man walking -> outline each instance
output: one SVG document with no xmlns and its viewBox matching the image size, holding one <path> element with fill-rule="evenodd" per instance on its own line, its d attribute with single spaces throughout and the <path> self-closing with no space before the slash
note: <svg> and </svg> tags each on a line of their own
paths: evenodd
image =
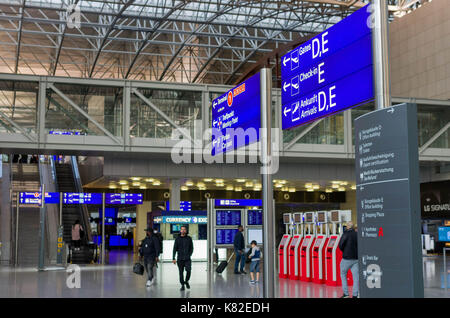
<svg viewBox="0 0 450 318">
<path fill-rule="evenodd" d="M 245 251 L 244 253 L 245 246 L 244 237 L 242 233 L 244 229 L 242 225 L 238 225 L 238 231 L 235 236 L 234 238 L 234 242 L 233 243 L 236 257 L 235 262 L 234 273 L 237 274 L 247 274 L 244 270 L 245 262 Z M 240 264 L 240 273 L 238 270 L 239 262 Z"/>
<path fill-rule="evenodd" d="M 153 268 L 158 260 L 159 262 L 158 256 L 160 252 L 159 241 L 153 234 L 153 230 L 154 229 L 150 228 L 145 229 L 147 235 L 145 239 L 142 241 L 140 250 L 139 251 L 140 255 L 144 258 L 144 265 L 147 272 L 148 278 L 146 285 L 147 287 L 151 286 L 154 282 Z"/>
<path fill-rule="evenodd" d="M 357 234 L 354 228 L 354 225 L 351 221 L 347 223 L 347 230 L 343 234 L 341 239 L 339 243 L 339 247 L 343 254 L 343 257 L 341 261 L 340 268 L 343 292 L 343 296 L 340 298 L 349 298 L 348 288 L 347 281 L 347 274 L 350 269 L 353 277 L 353 285 L 352 298 L 358 298 L 359 276 L 358 263 L 357 240 Z"/>
<path fill-rule="evenodd" d="M 178 264 L 179 273 L 179 277 L 181 285 L 181 291 L 184 291 L 186 285 L 186 288 L 190 289 L 189 281 L 191 274 L 191 256 L 193 252 L 193 245 L 192 238 L 187 235 L 187 227 L 183 225 L 180 229 L 180 235 L 176 238 L 173 249 L 173 264 Z M 184 278 L 184 270 L 186 270 L 186 278 Z M 175 256 L 177 253 L 177 260 L 175 260 Z"/>
</svg>

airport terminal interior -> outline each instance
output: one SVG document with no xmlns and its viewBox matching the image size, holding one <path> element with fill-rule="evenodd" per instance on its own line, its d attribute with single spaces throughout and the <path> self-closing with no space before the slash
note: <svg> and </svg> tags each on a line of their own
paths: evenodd
<svg viewBox="0 0 450 318">
<path fill-rule="evenodd" d="M 355 14 L 372 2 L 365 0 L 236 1 L 132 0 L 0 0 L 0 298 L 38 297 L 127 298 L 264 298 L 264 263 L 271 259 L 275 298 L 338 298 L 342 296 L 340 238 L 352 223 L 362 233 L 358 185 L 361 179 L 355 168 L 358 152 L 355 119 L 377 109 L 374 99 L 290 129 L 284 129 L 287 108 L 283 108 L 286 89 L 283 74 L 287 54 L 329 29 Z M 387 0 L 387 14 L 391 106 L 409 103 L 417 105 L 419 208 L 420 227 L 414 252 L 421 257 L 424 298 L 450 298 L 450 249 L 450 6 L 447 0 Z M 216 125 L 216 103 L 237 103 L 262 68 L 269 69 L 271 121 L 278 159 L 269 187 L 260 171 L 261 163 L 247 154 L 242 161 L 210 161 L 211 137 L 204 132 Z M 148 227 L 162 235 L 162 249 L 151 286 L 146 286 L 147 276 L 132 272 Z M 193 243 L 190 289 L 180 290 L 178 266 L 172 263 L 174 243 L 184 226 Z M 235 273 L 234 237 L 242 224 L 245 252 L 251 251 L 254 239 L 262 250 L 260 281 L 251 283 L 249 258 L 245 262 L 244 273 Z M 265 188 L 273 189 L 272 232 L 266 235 L 274 248 L 264 255 Z M 81 286 L 70 286 L 68 276 L 79 271 Z M 74 223 L 81 224 L 82 234 L 74 240 Z M 215 271 L 226 260 L 229 264 L 222 273 Z M 354 278 L 350 273 L 347 277 L 350 294 Z M 219 127 L 228 119 L 219 117 Z M 384 236 L 381 226 L 376 236 Z M 348 94 L 358 95 L 357 87 Z"/>
</svg>

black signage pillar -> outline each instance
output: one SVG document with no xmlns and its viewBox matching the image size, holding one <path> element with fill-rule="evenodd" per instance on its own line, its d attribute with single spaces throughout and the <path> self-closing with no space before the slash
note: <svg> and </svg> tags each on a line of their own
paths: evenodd
<svg viewBox="0 0 450 318">
<path fill-rule="evenodd" d="M 359 283 L 361 298 L 397 297 L 424 297 L 420 228 L 420 190 L 418 151 L 417 105 L 413 104 L 401 104 L 372 112 L 355 119 L 355 156 L 357 191 L 358 233 Z"/>
</svg>

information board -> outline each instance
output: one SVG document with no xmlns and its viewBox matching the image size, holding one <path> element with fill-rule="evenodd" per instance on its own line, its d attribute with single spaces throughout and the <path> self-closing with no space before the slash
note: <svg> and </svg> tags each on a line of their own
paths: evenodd
<svg viewBox="0 0 450 318">
<path fill-rule="evenodd" d="M 357 186 L 358 236 L 358 249 L 360 277 L 360 295 L 365 298 L 400 297 L 423 297 L 423 279 L 421 245 L 421 233 L 418 148 L 417 109 L 416 104 L 402 104 L 371 112 L 355 119 L 355 167 Z"/>
<path fill-rule="evenodd" d="M 143 204 L 143 194 L 139 193 L 106 193 L 105 196 L 105 203 L 108 204 L 129 204 L 138 205 Z"/>
<path fill-rule="evenodd" d="M 262 225 L 262 210 L 247 210 L 247 225 Z"/>
<path fill-rule="evenodd" d="M 241 225 L 241 210 L 216 210 L 216 225 L 219 226 L 226 226 Z"/>
<path fill-rule="evenodd" d="M 255 207 L 262 206 L 262 200 L 260 199 L 215 199 L 215 206 L 218 207 L 224 206 L 243 207 Z"/>
<path fill-rule="evenodd" d="M 238 229 L 216 229 L 216 245 L 233 245 L 234 239 L 235 234 L 238 232 Z"/>
<path fill-rule="evenodd" d="M 438 227 L 438 240 L 442 242 L 450 242 L 450 227 Z"/>
<path fill-rule="evenodd" d="M 259 131 L 261 124 L 261 110 L 260 73 L 257 73 L 240 84 L 212 101 L 212 127 L 213 131 L 212 142 L 212 155 L 218 154 L 237 149 L 240 147 L 259 141 Z M 236 129 L 240 127 L 244 131 L 250 128 L 254 129 L 255 134 L 249 134 L 246 138 L 245 133 L 233 132 L 238 135 L 236 139 L 229 131 L 228 128 Z"/>
<path fill-rule="evenodd" d="M 39 192 L 20 192 L 19 196 L 19 200 L 20 204 L 28 204 L 41 205 L 41 193 Z M 45 195 L 45 204 L 59 204 L 60 200 L 60 198 L 59 193 L 55 192 L 46 192 Z"/>
<path fill-rule="evenodd" d="M 100 193 L 63 193 L 63 203 L 66 204 L 102 204 L 102 194 Z"/>
<path fill-rule="evenodd" d="M 369 101 L 374 98 L 373 83 L 373 73 L 371 29 L 369 27 L 370 17 L 369 6 L 365 6 L 320 34 L 299 46 L 282 57 L 281 61 L 282 121 L 282 129 L 289 129 Z"/>
</svg>

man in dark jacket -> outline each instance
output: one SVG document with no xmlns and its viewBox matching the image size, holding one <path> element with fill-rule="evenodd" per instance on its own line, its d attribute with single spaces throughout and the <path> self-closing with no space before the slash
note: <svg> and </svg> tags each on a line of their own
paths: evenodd
<svg viewBox="0 0 450 318">
<path fill-rule="evenodd" d="M 154 282 L 153 268 L 158 260 L 158 256 L 160 252 L 159 242 L 158 238 L 153 235 L 153 228 L 148 228 L 144 230 L 148 233 L 147 234 L 146 238 L 142 241 L 140 250 L 139 251 L 140 255 L 144 258 L 144 265 L 147 272 L 148 278 L 146 285 L 147 287 L 151 286 Z"/>
<path fill-rule="evenodd" d="M 154 229 L 154 236 L 158 238 L 160 245 L 160 254 L 164 253 L 163 252 L 163 237 L 161 233 L 156 229 Z"/>
<path fill-rule="evenodd" d="M 178 264 L 179 273 L 179 277 L 181 285 L 181 291 L 184 291 L 186 285 L 186 288 L 190 289 L 189 281 L 191 274 L 191 256 L 193 252 L 193 243 L 191 238 L 187 234 L 187 227 L 183 225 L 180 229 L 180 235 L 176 238 L 173 249 L 173 264 Z M 186 269 L 186 278 L 183 277 L 184 273 L 184 269 Z M 175 261 L 175 256 L 178 252 L 177 259 Z"/>
<path fill-rule="evenodd" d="M 236 257 L 235 262 L 234 273 L 237 274 L 247 274 L 244 270 L 245 262 L 245 250 L 244 252 L 245 246 L 244 237 L 242 233 L 244 229 L 242 225 L 238 225 L 238 231 L 235 236 L 234 239 L 234 244 L 233 242 Z M 238 270 L 239 262 L 240 264 L 240 273 Z"/>
<path fill-rule="evenodd" d="M 339 247 L 343 254 L 343 257 L 341 261 L 340 268 L 341 278 L 342 282 L 343 294 L 342 298 L 349 298 L 348 288 L 347 283 L 347 274 L 349 270 L 351 270 L 353 279 L 353 285 L 352 298 L 358 298 L 359 276 L 358 263 L 357 240 L 357 234 L 355 230 L 352 222 L 347 222 L 347 230 L 343 234 L 341 238 L 339 243 Z"/>
</svg>

